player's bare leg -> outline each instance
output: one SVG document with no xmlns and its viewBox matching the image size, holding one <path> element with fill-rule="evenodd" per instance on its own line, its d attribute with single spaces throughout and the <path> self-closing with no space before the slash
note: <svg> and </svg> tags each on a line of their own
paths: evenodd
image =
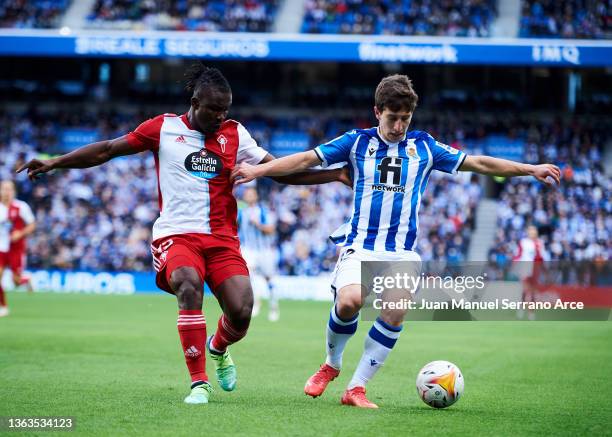
<svg viewBox="0 0 612 437">
<path fill-rule="evenodd" d="M 359 312 L 362 306 L 362 293 L 360 284 L 351 284 L 340 289 L 337 293 L 334 305 L 331 309 L 326 331 L 326 362 L 320 366 L 319 370 L 309 378 L 305 385 L 304 390 L 305 394 L 314 397 L 321 396 L 329 383 L 335 379 L 339 374 L 342 366 L 342 358 L 344 350 L 348 341 L 356 332 Z"/>
<path fill-rule="evenodd" d="M 15 287 L 24 286 L 25 286 L 28 293 L 33 293 L 34 291 L 31 281 L 31 278 L 27 276 L 19 274 L 20 273 L 13 273 L 13 282 L 15 286 Z"/>
<path fill-rule="evenodd" d="M 523 288 L 521 298 L 521 303 L 531 302 L 535 302 L 535 295 L 534 290 L 535 288 L 530 278 L 523 280 L 522 285 Z M 523 319 L 527 312 L 528 320 L 532 321 L 535 320 L 535 313 L 533 309 L 528 309 L 519 308 L 517 311 L 517 318 Z"/>
<path fill-rule="evenodd" d="M 221 388 L 226 391 L 231 391 L 235 389 L 237 380 L 236 368 L 229 353 L 228 346 L 242 339 L 247 333 L 251 318 L 253 307 L 253 293 L 249 277 L 245 275 L 235 275 L 223 281 L 216 289 L 215 294 L 223 311 L 223 313 L 218 322 L 217 332 L 208 339 L 208 349 L 216 367 L 216 375 Z"/>
<path fill-rule="evenodd" d="M 9 314 L 8 306 L 7 305 L 6 298 L 4 290 L 2 286 L 1 280 L 3 276 L 4 271 L 4 267 L 0 267 L 0 317 L 8 316 Z"/>
<path fill-rule="evenodd" d="M 202 313 L 203 291 L 203 284 L 196 270 L 191 267 L 179 267 L 172 272 L 169 283 L 177 299 L 179 310 L 179 315 L 177 323 L 180 338 L 186 362 L 192 381 L 190 395 L 185 398 L 185 403 L 196 404 L 204 404 L 208 402 L 212 389 L 209 383 L 205 368 L 206 323 Z"/>
</svg>

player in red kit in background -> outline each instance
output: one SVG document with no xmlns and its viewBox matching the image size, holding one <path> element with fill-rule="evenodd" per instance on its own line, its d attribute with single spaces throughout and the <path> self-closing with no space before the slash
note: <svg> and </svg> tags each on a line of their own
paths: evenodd
<svg viewBox="0 0 612 437">
<path fill-rule="evenodd" d="M 25 285 L 31 293 L 32 290 L 30 279 L 22 274 L 26 263 L 26 237 L 34 231 L 36 226 L 34 216 L 29 206 L 24 202 L 15 198 L 16 192 L 14 183 L 9 180 L 0 181 L 0 317 L 8 315 L 9 312 L 4 291 L 2 287 L 1 279 L 6 269 L 11 270 L 15 286 Z"/>
<path fill-rule="evenodd" d="M 527 229 L 527 237 L 521 239 L 517 246 L 517 251 L 513 261 L 518 264 L 518 271 L 522 281 L 523 290 L 521 300 L 524 302 L 535 302 L 536 287 L 538 283 L 540 274 L 542 272 L 543 262 L 549 260 L 549 256 L 545 248 L 543 240 L 539 236 L 538 230 L 534 225 L 530 225 Z M 530 320 L 535 320 L 535 312 L 529 309 L 528 316 Z M 524 310 L 519 310 L 516 315 L 521 319 L 524 315 Z"/>
<path fill-rule="evenodd" d="M 152 249 L 157 285 L 163 290 L 176 295 L 179 309 L 178 330 L 186 362 L 192 381 L 190 395 L 185 398 L 186 403 L 207 404 L 212 390 L 206 374 L 204 348 L 208 347 L 210 357 L 215 363 L 217 380 L 223 390 L 230 391 L 236 387 L 236 370 L 227 347 L 245 337 L 250 323 L 253 303 L 253 293 L 246 264 L 241 254 L 237 232 L 237 205 L 232 193 L 231 170 L 243 161 L 254 165 L 275 159 L 258 145 L 243 125 L 226 117 L 232 103 L 232 92 L 229 84 L 219 70 L 196 64 L 188 72 L 186 90 L 191 93 L 191 107 L 184 115 L 163 114 L 144 122 L 132 132 L 119 138 L 90 144 L 65 155 L 48 160 L 31 160 L 17 171 L 28 169 L 28 176 L 32 179 L 43 173 L 60 168 L 87 168 L 102 164 L 115 157 L 149 151 L 154 155 L 158 180 L 160 215 L 154 224 Z M 337 181 L 350 185 L 347 172 L 339 170 L 300 173 L 291 177 L 272 178 L 279 182 L 298 184 L 316 184 Z M 211 288 L 223 311 L 214 335 L 206 339 L 206 324 L 202 309 L 204 281 Z"/>
</svg>

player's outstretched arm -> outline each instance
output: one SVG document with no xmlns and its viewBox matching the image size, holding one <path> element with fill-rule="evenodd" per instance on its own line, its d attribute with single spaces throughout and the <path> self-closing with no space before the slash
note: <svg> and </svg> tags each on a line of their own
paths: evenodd
<svg viewBox="0 0 612 437">
<path fill-rule="evenodd" d="M 302 172 L 314 166 L 318 165 L 322 162 L 312 149 L 311 151 L 303 152 L 276 159 L 272 159 L 267 162 L 260 164 L 254 166 L 246 163 L 242 163 L 235 167 L 231 174 L 231 180 L 237 185 L 249 182 L 257 178 L 266 176 L 275 177 L 290 175 Z"/>
<path fill-rule="evenodd" d="M 465 160 L 459 169 L 461 171 L 469 171 L 487 175 L 507 177 L 520 176 L 533 176 L 538 180 L 549 185 L 559 184 L 561 173 L 559 168 L 552 164 L 531 165 L 503 159 L 486 156 L 467 156 Z"/>
<path fill-rule="evenodd" d="M 297 173 L 281 176 L 270 176 L 271 179 L 278 183 L 293 185 L 312 185 L 323 184 L 333 182 L 340 182 L 352 188 L 352 181 L 347 167 L 340 168 L 325 170 L 307 170 Z M 260 163 L 261 164 L 267 163 L 275 159 L 269 152 Z"/>
<path fill-rule="evenodd" d="M 127 135 L 115 139 L 102 141 L 86 145 L 66 154 L 53 158 L 45 160 L 34 159 L 21 166 L 17 171 L 18 173 L 26 169 L 28 170 L 28 177 L 32 180 L 36 179 L 39 175 L 60 168 L 87 168 L 97 166 L 104 163 L 117 156 L 128 155 L 140 152 L 130 145 L 127 140 Z"/>
</svg>

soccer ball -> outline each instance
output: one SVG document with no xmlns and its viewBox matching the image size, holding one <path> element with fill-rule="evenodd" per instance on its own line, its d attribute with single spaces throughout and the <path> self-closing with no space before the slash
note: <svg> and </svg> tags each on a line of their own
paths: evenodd
<svg viewBox="0 0 612 437">
<path fill-rule="evenodd" d="M 453 363 L 446 361 L 433 361 L 424 366 L 419 372 L 417 376 L 416 383 L 417 392 L 420 398 L 428 405 L 434 408 L 445 408 L 455 403 L 463 393 L 464 387 L 464 380 L 460 369 Z"/>
</svg>

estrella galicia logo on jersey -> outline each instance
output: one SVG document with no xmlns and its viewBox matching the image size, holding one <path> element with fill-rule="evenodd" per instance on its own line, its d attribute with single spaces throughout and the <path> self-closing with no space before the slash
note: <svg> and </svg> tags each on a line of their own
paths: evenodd
<svg viewBox="0 0 612 437">
<path fill-rule="evenodd" d="M 400 185 L 403 168 L 403 159 L 398 157 L 384 157 L 376 168 L 380 172 L 379 183 L 371 186 L 373 190 L 378 191 L 405 192 L 405 186 Z"/>
<path fill-rule="evenodd" d="M 223 164 L 221 158 L 216 154 L 205 149 L 189 154 L 186 158 L 184 163 L 186 170 L 196 177 L 207 179 L 213 178 L 220 174 L 223 169 Z"/>
</svg>

